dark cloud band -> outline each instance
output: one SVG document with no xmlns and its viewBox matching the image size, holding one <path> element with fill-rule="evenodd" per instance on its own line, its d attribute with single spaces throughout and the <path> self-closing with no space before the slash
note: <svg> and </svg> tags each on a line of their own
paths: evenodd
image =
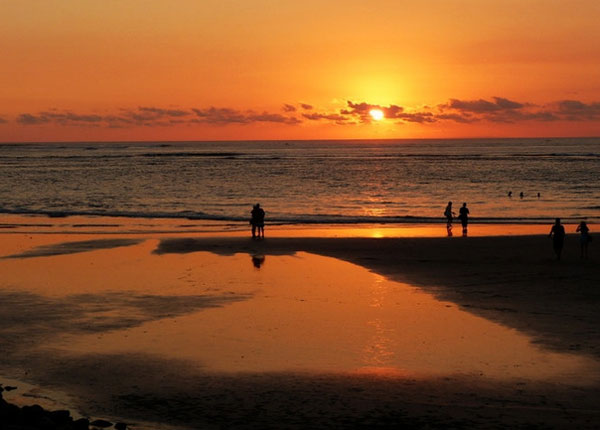
<svg viewBox="0 0 600 430">
<path fill-rule="evenodd" d="M 501 97 L 493 97 L 489 99 L 464 100 L 453 98 L 442 104 L 432 107 L 425 106 L 419 109 L 411 109 L 395 104 L 385 105 L 373 104 L 366 102 L 347 101 L 345 107 L 335 110 L 322 110 L 306 103 L 292 104 L 283 104 L 280 112 L 242 110 L 226 107 L 216 107 L 180 109 L 143 106 L 133 109 L 121 109 L 111 114 L 85 114 L 54 109 L 33 113 L 23 113 L 17 116 L 15 123 L 25 126 L 51 125 L 119 128 L 128 127 L 171 127 L 180 125 L 203 124 L 218 126 L 268 123 L 294 126 L 306 122 L 319 122 L 340 125 L 349 125 L 373 122 L 371 111 L 376 109 L 382 112 L 384 118 L 399 123 L 410 123 L 425 124 L 445 122 L 453 122 L 465 124 L 480 122 L 502 123 L 567 121 L 571 122 L 600 121 L 600 102 L 585 102 L 577 100 L 562 100 L 540 106 L 532 103 L 513 100 Z M 9 122 L 0 117 L 0 124 Z"/>
</svg>

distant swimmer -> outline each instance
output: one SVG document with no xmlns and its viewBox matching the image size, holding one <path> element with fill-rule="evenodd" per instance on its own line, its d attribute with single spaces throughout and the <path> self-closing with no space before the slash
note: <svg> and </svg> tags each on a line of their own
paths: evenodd
<svg viewBox="0 0 600 430">
<path fill-rule="evenodd" d="M 265 211 L 261 208 L 258 202 L 253 208 L 251 212 L 251 216 L 250 223 L 252 227 L 252 238 L 260 238 L 260 237 L 264 238 L 264 227 Z"/>
<path fill-rule="evenodd" d="M 563 247 L 564 244 L 565 232 L 564 226 L 561 223 L 560 218 L 556 218 L 555 223 L 552 227 L 549 235 L 553 240 L 553 248 L 558 260 L 560 260 Z"/>
<path fill-rule="evenodd" d="M 522 192 L 520 192 L 519 196 L 521 199 L 524 198 L 524 193 Z"/>
<path fill-rule="evenodd" d="M 512 197 L 512 191 L 510 191 L 509 190 L 508 195 L 509 198 Z"/>
<path fill-rule="evenodd" d="M 581 221 L 581 223 L 577 227 L 575 232 L 580 232 L 581 258 L 588 258 L 588 244 L 592 241 L 592 237 L 590 233 L 589 227 L 587 225 L 585 221 Z"/>
<path fill-rule="evenodd" d="M 467 236 L 468 220 L 469 214 L 469 210 L 467 207 L 467 203 L 463 203 L 463 205 L 459 210 L 459 214 L 458 218 L 461 220 L 463 236 Z"/>
</svg>

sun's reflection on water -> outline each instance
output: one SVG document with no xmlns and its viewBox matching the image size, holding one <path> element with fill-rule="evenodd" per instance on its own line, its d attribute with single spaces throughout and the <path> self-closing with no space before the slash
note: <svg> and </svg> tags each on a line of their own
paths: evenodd
<svg viewBox="0 0 600 430">
<path fill-rule="evenodd" d="M 363 349 L 364 354 L 363 357 L 364 367 L 380 367 L 392 364 L 395 354 L 393 350 L 393 344 L 392 339 L 395 334 L 394 329 L 386 327 L 384 322 L 380 319 L 377 319 L 367 322 L 367 325 L 373 329 L 373 334 Z"/>
</svg>

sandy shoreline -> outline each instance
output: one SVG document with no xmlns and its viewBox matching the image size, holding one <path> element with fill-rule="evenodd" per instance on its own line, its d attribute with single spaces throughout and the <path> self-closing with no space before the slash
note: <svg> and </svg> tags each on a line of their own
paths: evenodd
<svg viewBox="0 0 600 430">
<path fill-rule="evenodd" d="M 77 408 L 96 416 L 121 418 L 126 422 L 147 421 L 191 428 L 309 428 L 404 425 L 411 428 L 498 428 L 536 426 L 542 428 L 594 428 L 600 426 L 600 389 L 595 383 L 585 386 L 521 380 L 493 381 L 473 375 L 454 375 L 442 378 L 395 374 L 277 373 L 226 374 L 209 372 L 185 362 L 131 355 L 89 355 L 74 359 L 56 356 L 51 367 L 46 356 L 30 360 L 38 368 L 17 376 L 36 380 L 40 385 L 61 383 L 77 401 Z M 245 254 L 272 257 L 306 252 L 347 261 L 390 279 L 415 285 L 445 301 L 456 303 L 461 309 L 526 333 L 542 348 L 554 351 L 572 353 L 598 360 L 600 356 L 599 301 L 600 270 L 594 241 L 588 260 L 579 260 L 578 237 L 570 235 L 567 239 L 563 261 L 555 262 L 549 239 L 543 236 L 474 237 L 464 238 L 272 238 L 256 241 L 243 237 L 158 237 L 152 252 L 154 256 L 185 255 L 205 251 L 219 255 Z M 44 247 L 11 245 L 3 250 L 4 264 L 32 259 L 65 258 L 99 250 L 109 253 L 116 247 L 133 246 L 137 241 L 128 242 L 122 238 L 74 237 L 43 238 Z M 132 387 L 127 375 L 146 374 Z M 12 316 L 4 310 L 3 327 L 10 323 Z M 3 344 L 17 350 L 17 344 Z"/>
</svg>

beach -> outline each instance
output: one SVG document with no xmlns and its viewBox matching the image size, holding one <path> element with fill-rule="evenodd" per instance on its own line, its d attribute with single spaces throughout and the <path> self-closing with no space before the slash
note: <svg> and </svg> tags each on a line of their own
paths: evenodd
<svg viewBox="0 0 600 430">
<path fill-rule="evenodd" d="M 315 237 L 309 229 L 286 236 L 284 230 L 263 240 L 251 240 L 246 234 L 99 234 L 3 233 L 0 266 L 2 277 L 2 349 L 5 353 L 0 382 L 20 387 L 4 394 L 4 399 L 20 405 L 38 403 L 48 409 L 70 409 L 74 417 L 102 418 L 138 429 L 175 428 L 348 428 L 352 427 L 467 428 L 596 428 L 600 423 L 600 378 L 598 316 L 600 270 L 593 242 L 588 260 L 580 260 L 578 236 L 568 234 L 562 261 L 556 261 L 547 235 L 479 236 L 469 237 Z"/>
<path fill-rule="evenodd" d="M 599 1 L 561 2 L 487 0 L 408 2 L 320 1 L 19 1 L 1 1 L 0 145 L 0 430 L 398 429 L 600 429 L 600 31 Z"/>
</svg>

